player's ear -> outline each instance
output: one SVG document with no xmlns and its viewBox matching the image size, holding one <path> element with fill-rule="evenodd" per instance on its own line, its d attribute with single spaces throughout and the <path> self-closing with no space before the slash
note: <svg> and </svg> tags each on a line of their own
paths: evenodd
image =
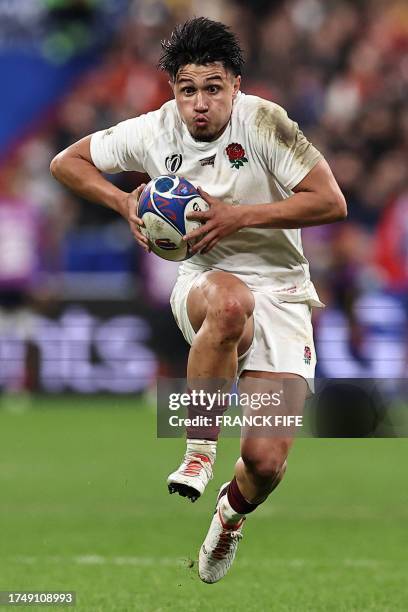
<svg viewBox="0 0 408 612">
<path fill-rule="evenodd" d="M 234 75 L 233 90 L 233 96 L 235 99 L 235 97 L 240 89 L 241 80 L 241 76 L 239 75 L 235 76 Z"/>
<path fill-rule="evenodd" d="M 174 96 L 175 93 L 175 80 L 174 82 L 171 78 L 168 82 L 173 93 Z"/>
</svg>

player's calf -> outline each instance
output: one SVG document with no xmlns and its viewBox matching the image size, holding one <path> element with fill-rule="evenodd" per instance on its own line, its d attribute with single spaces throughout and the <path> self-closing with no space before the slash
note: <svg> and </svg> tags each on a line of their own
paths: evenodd
<svg viewBox="0 0 408 612">
<path fill-rule="evenodd" d="M 281 481 L 286 471 L 286 461 L 291 443 L 290 438 L 261 439 L 253 438 L 248 438 L 241 443 L 241 456 L 236 465 L 236 477 L 243 494 L 245 498 L 253 503 L 262 503 L 268 496 L 278 485 Z"/>
</svg>

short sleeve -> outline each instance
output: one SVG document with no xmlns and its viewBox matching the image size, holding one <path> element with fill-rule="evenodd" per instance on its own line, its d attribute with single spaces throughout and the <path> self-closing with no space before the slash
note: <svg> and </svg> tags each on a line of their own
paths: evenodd
<svg viewBox="0 0 408 612">
<path fill-rule="evenodd" d="M 262 148 L 269 170 L 286 189 L 293 189 L 310 171 L 322 157 L 321 153 L 310 143 L 299 128 L 298 124 L 289 118 L 285 110 L 278 105 L 266 101 L 258 111 L 256 122 L 259 137 L 262 143 Z"/>
<path fill-rule="evenodd" d="M 93 163 L 100 171 L 108 173 L 115 173 L 123 171 L 136 171 L 143 172 L 146 146 L 146 141 L 148 137 L 147 128 L 148 128 L 146 114 L 142 116 L 124 121 L 116 125 L 105 130 L 99 131 L 92 135 L 90 145 L 90 151 Z"/>
</svg>

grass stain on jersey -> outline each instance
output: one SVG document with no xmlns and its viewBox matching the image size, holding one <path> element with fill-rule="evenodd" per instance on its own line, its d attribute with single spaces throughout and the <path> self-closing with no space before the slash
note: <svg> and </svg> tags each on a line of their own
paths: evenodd
<svg viewBox="0 0 408 612">
<path fill-rule="evenodd" d="M 260 133 L 265 133 L 269 138 L 274 137 L 278 142 L 278 144 L 288 149 L 294 149 L 294 158 L 303 165 L 309 167 L 311 159 L 316 158 L 316 149 L 307 139 L 299 128 L 297 123 L 291 120 L 284 109 L 278 105 L 267 101 L 263 101 L 256 112 L 255 125 Z"/>
<path fill-rule="evenodd" d="M 270 135 L 273 133 L 278 142 L 285 147 L 290 148 L 295 144 L 296 138 L 296 132 L 295 125 L 288 118 L 283 108 L 275 104 L 271 103 L 261 102 L 257 111 L 255 119 L 255 125 L 260 132 L 264 132 Z"/>
</svg>

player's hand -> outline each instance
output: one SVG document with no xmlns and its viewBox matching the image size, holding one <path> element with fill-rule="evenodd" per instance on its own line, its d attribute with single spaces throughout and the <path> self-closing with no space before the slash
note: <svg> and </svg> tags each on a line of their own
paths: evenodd
<svg viewBox="0 0 408 612">
<path fill-rule="evenodd" d="M 148 239 L 144 236 L 140 229 L 140 228 L 145 226 L 142 219 L 137 216 L 139 199 L 143 190 L 146 185 L 143 183 L 132 192 L 128 194 L 127 199 L 128 222 L 132 233 L 138 243 L 146 252 L 150 251 Z"/>
<path fill-rule="evenodd" d="M 201 221 L 202 226 L 185 235 L 182 239 L 188 242 L 192 240 L 197 241 L 191 248 L 191 252 L 204 254 L 208 252 L 217 244 L 219 240 L 237 231 L 243 227 L 242 220 L 242 215 L 239 206 L 234 206 L 227 204 L 203 191 L 201 187 L 197 187 L 200 195 L 209 205 L 209 210 L 193 212 L 187 215 L 187 219 Z"/>
</svg>

